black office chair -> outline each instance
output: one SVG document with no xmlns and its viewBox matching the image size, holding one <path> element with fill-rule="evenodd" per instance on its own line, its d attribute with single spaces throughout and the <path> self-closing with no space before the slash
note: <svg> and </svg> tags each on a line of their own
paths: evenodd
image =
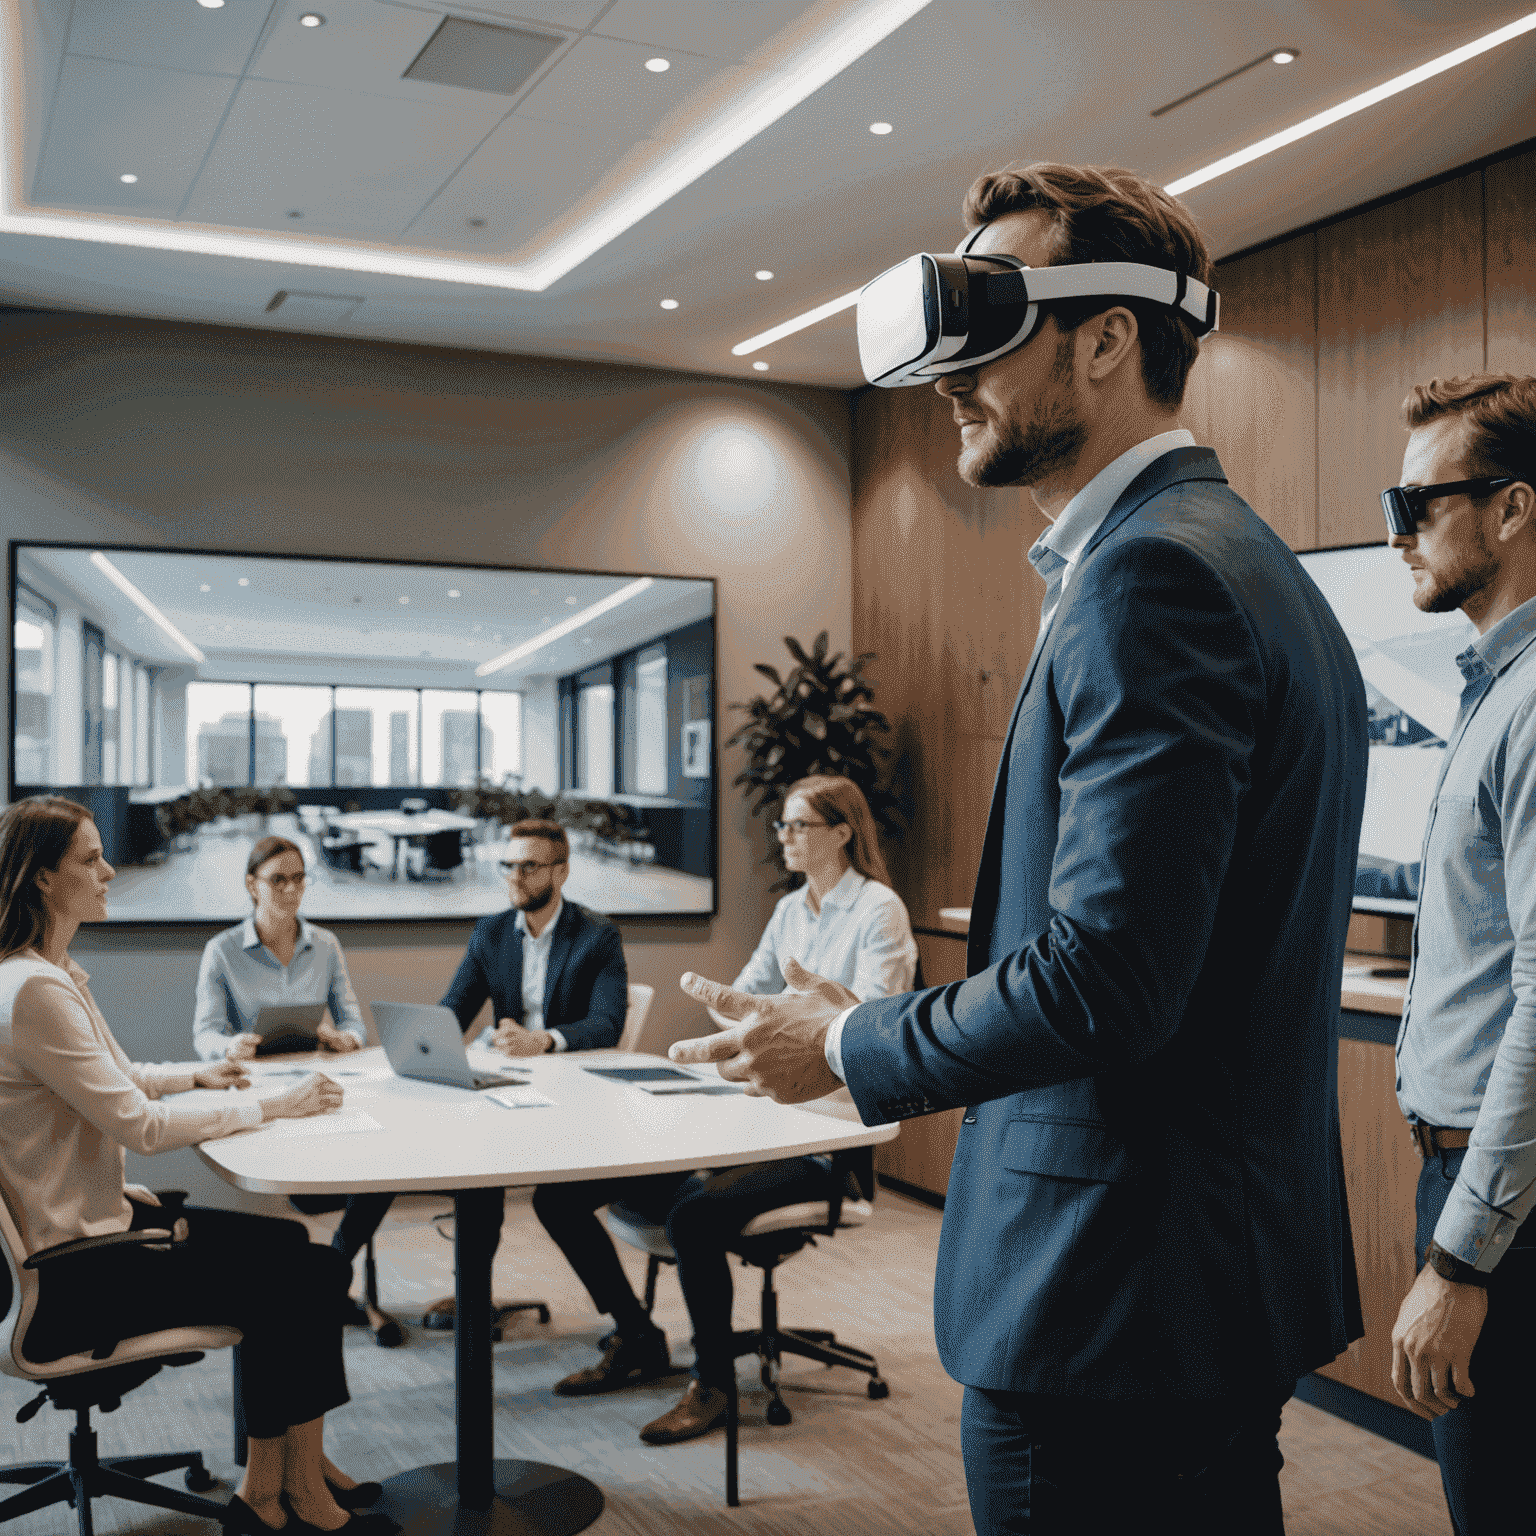
<svg viewBox="0 0 1536 1536">
<path fill-rule="evenodd" d="M 124 1396 L 167 1367 L 200 1362 L 206 1350 L 233 1347 L 242 1337 L 234 1327 L 204 1326 L 170 1329 L 120 1340 L 103 1337 L 93 1350 L 42 1363 L 29 1359 L 24 1349 L 45 1273 L 54 1259 L 116 1247 L 169 1242 L 171 1231 L 158 1229 L 110 1234 L 64 1243 L 28 1256 L 5 1199 L 0 1197 L 0 1244 L 5 1250 L 6 1267 L 0 1274 L 0 1372 L 43 1387 L 41 1393 L 17 1412 L 18 1423 L 30 1420 L 47 1403 L 77 1416 L 66 1461 L 36 1462 L 0 1467 L 0 1483 L 22 1484 L 24 1490 L 0 1502 L 0 1524 L 64 1501 L 76 1509 L 79 1536 L 93 1536 L 92 1501 L 105 1495 L 222 1522 L 230 1517 L 226 1505 L 196 1495 L 216 1484 L 198 1452 L 99 1458 L 90 1410 L 115 1411 Z M 153 1475 L 183 1469 L 186 1494 L 150 1481 Z M 162 1196 L 173 1220 L 175 1207 Z"/>
<path fill-rule="evenodd" d="M 493 1299 L 491 1338 L 493 1343 L 502 1342 L 502 1325 L 508 1318 L 525 1311 L 537 1312 L 539 1324 L 548 1324 L 552 1317 L 547 1303 L 541 1300 L 522 1300 L 498 1302 Z M 423 1313 L 422 1322 L 427 1329 L 446 1331 L 454 1328 L 456 1319 L 455 1296 L 449 1295 L 430 1305 Z M 440 1236 L 451 1242 L 454 1235 L 452 1227 L 456 1215 L 450 1209 L 431 1218 L 434 1228 Z"/>
<path fill-rule="evenodd" d="M 828 1197 L 785 1206 L 752 1218 L 726 1246 L 744 1262 L 763 1271 L 759 1328 L 734 1332 L 733 1355 L 758 1354 L 761 1379 L 770 1396 L 765 1417 L 770 1426 L 789 1424 L 793 1417 L 780 1392 L 779 1377 L 781 1355 L 790 1354 L 864 1372 L 869 1378 L 866 1391 L 871 1399 L 882 1399 L 890 1393 L 873 1354 L 838 1341 L 832 1331 L 818 1328 L 787 1328 L 780 1324 L 773 1275 L 777 1265 L 821 1237 L 863 1224 L 872 1214 L 875 1185 L 872 1148 L 858 1148 L 833 1154 Z M 608 1206 L 605 1221 L 612 1235 L 649 1255 L 644 1306 L 652 1311 L 661 1264 L 677 1262 L 663 1226 L 619 1203 Z M 727 1389 L 726 1454 L 726 1494 L 728 1506 L 738 1506 L 738 1455 L 739 1409 L 734 1379 Z"/>
</svg>

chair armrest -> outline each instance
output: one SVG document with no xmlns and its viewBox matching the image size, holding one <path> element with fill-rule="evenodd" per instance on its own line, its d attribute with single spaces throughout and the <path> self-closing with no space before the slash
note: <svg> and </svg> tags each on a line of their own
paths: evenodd
<svg viewBox="0 0 1536 1536">
<path fill-rule="evenodd" d="M 165 1229 L 142 1229 L 83 1238 L 51 1246 L 29 1256 L 22 1265 L 27 1269 L 38 1269 L 47 1262 L 60 1258 L 104 1248 L 126 1245 L 164 1244 L 174 1241 L 172 1232 Z"/>
</svg>

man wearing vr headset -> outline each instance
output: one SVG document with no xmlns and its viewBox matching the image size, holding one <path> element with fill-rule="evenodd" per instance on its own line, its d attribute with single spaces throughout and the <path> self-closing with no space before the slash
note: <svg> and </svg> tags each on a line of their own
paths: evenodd
<svg viewBox="0 0 1536 1536">
<path fill-rule="evenodd" d="M 978 1532 L 1280 1533 L 1278 1417 L 1297 1380 L 1362 1333 L 1343 1187 L 1334 1051 L 1341 965 L 1366 780 L 1365 693 L 1349 642 L 1293 555 L 1228 486 L 1217 458 L 1177 425 L 1186 378 L 1217 312 L 1208 253 L 1186 209 L 1132 172 L 1039 164 L 982 176 L 965 202 L 972 235 L 954 256 L 919 255 L 871 282 L 860 297 L 860 355 L 872 384 L 935 383 L 960 425 L 959 473 L 972 486 L 1027 486 L 1050 525 L 1028 554 L 1046 584 L 1039 631 L 1003 750 L 972 906 L 967 981 L 862 1005 L 833 983 L 766 1001 L 688 975 L 684 989 L 741 1022 L 735 1030 L 672 1048 L 782 1101 L 804 1101 L 846 1083 L 867 1124 L 967 1106 L 952 1167 L 935 1286 L 936 1335 L 946 1370 L 966 1386 L 961 1431 L 972 1512 Z"/>
<path fill-rule="evenodd" d="M 1382 493 L 1391 541 L 1413 572 L 1415 605 L 1424 612 L 1465 612 L 1479 635 L 1457 658 L 1465 683 L 1426 831 L 1412 966 L 1397 1046 L 1398 1096 L 1423 1162 L 1416 1199 L 1416 1252 L 1424 1264 L 1402 1304 L 1393 1332 L 1393 1380 L 1404 1400 L 1429 1412 L 1447 1500 L 1458 1536 L 1509 1530 L 1507 1475 L 1529 1454 L 1536 1423 L 1531 1384 L 1536 1367 L 1536 1221 L 1528 1220 L 1536 1192 L 1536 700 L 1536 378 L 1483 375 L 1417 384 L 1403 403 L 1409 434 L 1401 485 Z"/>
</svg>

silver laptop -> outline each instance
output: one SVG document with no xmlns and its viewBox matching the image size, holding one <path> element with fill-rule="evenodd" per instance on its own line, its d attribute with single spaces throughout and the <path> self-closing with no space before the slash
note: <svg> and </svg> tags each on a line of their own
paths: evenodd
<svg viewBox="0 0 1536 1536">
<path fill-rule="evenodd" d="M 470 1067 L 460 1026 L 452 1010 L 443 1005 L 424 1005 L 377 1001 L 371 1004 L 380 1039 L 392 1069 L 400 1076 L 472 1090 L 527 1084 L 528 1077 L 496 1073 L 477 1073 Z"/>
</svg>

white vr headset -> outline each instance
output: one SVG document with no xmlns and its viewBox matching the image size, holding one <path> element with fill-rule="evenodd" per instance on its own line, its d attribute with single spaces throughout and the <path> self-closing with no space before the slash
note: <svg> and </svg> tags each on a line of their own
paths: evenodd
<svg viewBox="0 0 1536 1536">
<path fill-rule="evenodd" d="M 979 367 L 1032 340 L 1045 319 L 1042 306 L 1054 300 L 1089 298 L 1145 300 L 1171 308 L 1201 337 L 1218 328 L 1220 295 L 1198 280 L 1172 270 L 1128 262 L 1100 262 L 1033 268 L 1013 256 L 971 254 L 970 247 L 986 228 L 985 224 L 966 238 L 952 255 L 921 253 L 906 259 L 863 286 L 857 303 L 857 331 L 861 365 L 869 383 L 890 389 L 927 383 L 944 374 Z"/>
</svg>

